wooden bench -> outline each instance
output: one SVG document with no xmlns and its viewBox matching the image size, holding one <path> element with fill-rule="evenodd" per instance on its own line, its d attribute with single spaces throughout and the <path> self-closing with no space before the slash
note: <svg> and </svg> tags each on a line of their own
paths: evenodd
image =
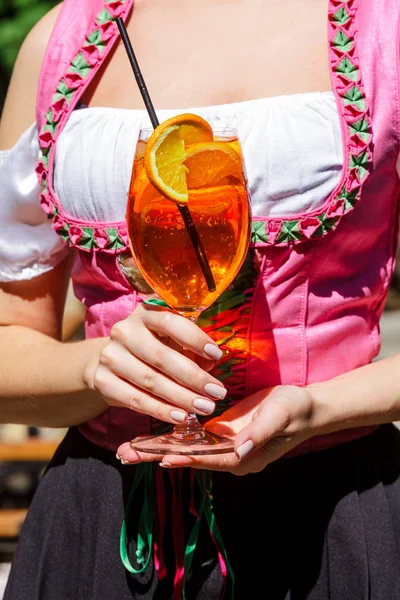
<svg viewBox="0 0 400 600">
<path fill-rule="evenodd" d="M 60 442 L 41 440 L 37 438 L 33 438 L 20 443 L 0 443 L 0 463 L 23 462 L 41 462 L 46 463 L 50 461 Z M 0 538 L 14 538 L 18 537 L 23 522 L 27 513 L 27 509 L 0 509 Z"/>
<path fill-rule="evenodd" d="M 20 443 L 0 443 L 0 462 L 49 462 L 60 442 L 47 441 L 36 438 L 32 438 Z"/>
<path fill-rule="evenodd" d="M 0 512 L 0 537 L 5 538 L 14 538 L 18 537 L 21 528 L 28 510 L 22 509 L 2 509 Z"/>
</svg>

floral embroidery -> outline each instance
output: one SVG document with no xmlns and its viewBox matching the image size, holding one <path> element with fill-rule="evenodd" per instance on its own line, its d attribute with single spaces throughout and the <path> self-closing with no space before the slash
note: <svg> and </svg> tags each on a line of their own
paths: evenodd
<svg viewBox="0 0 400 600">
<path fill-rule="evenodd" d="M 356 51 L 356 37 L 355 15 L 357 8 L 357 0 L 330 0 L 329 17 L 329 29 L 330 59 L 333 82 L 344 124 L 345 165 L 339 186 L 323 206 L 307 214 L 286 218 L 270 218 L 253 221 L 251 245 L 282 245 L 295 244 L 317 238 L 335 229 L 342 217 L 353 209 L 361 194 L 362 187 L 368 177 L 371 159 L 372 129 Z M 96 17 L 82 47 L 73 59 L 67 71 L 60 81 L 52 98 L 52 104 L 46 115 L 46 121 L 39 134 L 40 156 L 36 171 L 43 190 L 41 197 L 42 207 L 54 221 L 54 229 L 71 244 L 83 250 L 92 251 L 120 252 L 127 249 L 128 245 L 125 223 L 103 224 L 86 224 L 61 216 L 62 211 L 52 189 L 48 184 L 54 158 L 55 142 L 69 114 L 79 97 L 81 89 L 95 67 L 99 66 L 107 46 L 117 35 L 116 17 L 124 14 L 129 7 L 129 0 L 106 0 L 103 8 Z"/>
</svg>

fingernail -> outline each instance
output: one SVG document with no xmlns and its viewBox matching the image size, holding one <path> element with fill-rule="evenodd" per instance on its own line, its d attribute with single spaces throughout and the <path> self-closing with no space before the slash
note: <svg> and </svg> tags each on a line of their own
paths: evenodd
<svg viewBox="0 0 400 600">
<path fill-rule="evenodd" d="M 185 421 L 187 417 L 187 413 L 180 411 L 176 410 L 172 410 L 170 413 L 170 417 L 174 420 L 180 423 L 182 423 Z"/>
<path fill-rule="evenodd" d="M 236 453 L 239 459 L 240 460 L 244 459 L 252 450 L 254 448 L 254 444 L 252 440 L 247 441 L 237 448 Z"/>
<path fill-rule="evenodd" d="M 168 462 L 160 462 L 159 465 L 160 467 L 169 468 L 167 467 L 172 467 L 172 464 Z"/>
<path fill-rule="evenodd" d="M 227 390 L 223 387 L 216 384 L 211 383 L 207 383 L 204 389 L 206 393 L 215 398 L 220 399 L 224 399 L 227 393 Z"/>
<path fill-rule="evenodd" d="M 124 465 L 129 464 L 129 461 L 127 460 L 121 459 L 121 463 Z"/>
<path fill-rule="evenodd" d="M 120 454 L 116 453 L 116 458 L 119 460 L 121 460 L 122 457 L 118 455 Z"/>
<path fill-rule="evenodd" d="M 217 360 L 221 358 L 223 354 L 219 347 L 213 344 L 209 343 L 207 343 L 204 347 L 204 352 L 212 359 Z"/>
<path fill-rule="evenodd" d="M 215 409 L 215 403 L 211 401 L 204 399 L 195 399 L 193 402 L 193 406 L 198 410 L 204 413 L 208 414 L 212 413 Z"/>
</svg>

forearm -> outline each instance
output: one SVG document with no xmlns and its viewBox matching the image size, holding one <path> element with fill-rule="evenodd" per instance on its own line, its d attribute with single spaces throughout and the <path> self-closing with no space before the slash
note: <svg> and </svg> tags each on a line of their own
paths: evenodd
<svg viewBox="0 0 400 600">
<path fill-rule="evenodd" d="M 323 434 L 343 429 L 382 424 L 400 420 L 400 353 L 390 358 L 375 362 L 335 378 L 329 381 L 311 385 L 306 387 L 313 399 L 313 423 L 318 431 Z"/>
<path fill-rule="evenodd" d="M 34 330 L 18 326 L 0 327 L 0 423 L 15 423 L 54 427 L 64 427 L 79 424 L 102 413 L 108 406 L 97 392 L 91 390 L 90 380 L 96 365 L 95 359 L 106 341 L 101 339 L 88 340 L 65 344 Z"/>
</svg>

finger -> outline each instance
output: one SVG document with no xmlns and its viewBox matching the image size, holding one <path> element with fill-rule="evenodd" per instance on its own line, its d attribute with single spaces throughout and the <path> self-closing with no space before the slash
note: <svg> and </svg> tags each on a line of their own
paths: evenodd
<svg viewBox="0 0 400 600">
<path fill-rule="evenodd" d="M 136 464 L 142 462 L 151 462 L 158 461 L 161 467 L 166 468 L 181 468 L 190 467 L 196 469 L 231 472 L 238 475 L 243 475 L 248 472 L 240 463 L 234 453 L 206 456 L 166 455 L 163 457 L 159 455 L 139 452 L 132 449 L 129 442 L 121 445 L 118 449 L 117 456 L 123 464 Z"/>
<path fill-rule="evenodd" d="M 201 469 L 219 471 L 227 471 L 234 472 L 239 465 L 239 461 L 234 452 L 216 455 L 200 455 L 196 456 L 170 455 L 165 455 L 160 463 L 161 467 L 171 468 L 188 467 L 196 469 Z"/>
<path fill-rule="evenodd" d="M 273 438 L 261 447 L 253 451 L 247 456 L 240 460 L 241 467 L 245 473 L 256 473 L 262 471 L 269 464 L 281 458 L 290 451 L 300 444 L 303 440 L 296 436 L 278 436 Z"/>
<path fill-rule="evenodd" d="M 160 398 L 186 411 L 194 412 L 201 415 L 210 415 L 215 409 L 215 402 L 180 385 L 140 360 L 133 355 L 125 348 L 115 342 L 111 341 L 103 350 L 100 356 L 100 364 L 108 368 L 111 372 L 136 386 L 153 397 Z"/>
<path fill-rule="evenodd" d="M 187 412 L 169 404 L 160 399 L 155 397 L 118 377 L 100 364 L 95 375 L 95 389 L 112 405 L 124 407 L 139 413 L 148 415 L 163 421 L 175 424 L 184 422 L 187 416 Z"/>
<path fill-rule="evenodd" d="M 206 359 L 218 360 L 222 357 L 223 353 L 211 338 L 194 323 L 178 314 L 168 310 L 163 310 L 157 307 L 142 304 L 140 314 L 143 322 L 147 328 L 158 334 L 167 335 L 184 348 L 192 351 Z"/>
<path fill-rule="evenodd" d="M 129 464 L 137 464 L 143 462 L 153 462 L 158 461 L 158 462 L 162 459 L 162 455 L 146 453 L 139 452 L 130 447 L 130 442 L 126 442 L 119 447 L 117 451 L 117 457 L 124 465 Z"/>
<path fill-rule="evenodd" d="M 277 436 L 283 436 L 283 433 L 290 420 L 290 415 L 284 404 L 274 401 L 266 401 L 261 404 L 252 421 L 239 432 L 235 439 L 235 453 L 239 460 L 243 460 L 252 452 L 267 445 L 271 440 Z"/>
<path fill-rule="evenodd" d="M 185 353 L 184 352 L 184 350 L 182 346 L 174 341 L 172 338 L 168 337 L 163 339 L 164 342 L 167 346 L 181 354 Z M 190 356 L 188 357 L 192 359 L 192 357 Z"/>
<path fill-rule="evenodd" d="M 128 451 L 126 450 L 130 449 L 130 442 L 125 442 L 119 446 L 117 450 L 116 457 L 120 460 L 122 457 L 125 451 Z"/>
<path fill-rule="evenodd" d="M 170 338 L 166 338 L 162 341 L 169 347 L 184 355 L 188 358 L 194 362 L 202 369 L 207 372 L 210 372 L 214 367 L 217 361 L 209 359 L 206 359 L 189 350 L 185 349 L 180 345 Z"/>
<path fill-rule="evenodd" d="M 196 392 L 214 399 L 223 399 L 226 395 L 227 391 L 219 381 L 211 375 L 207 373 L 187 357 L 167 346 L 148 330 L 138 318 L 136 323 L 121 322 L 112 328 L 110 336 L 111 340 L 127 348 L 129 352 L 158 371 L 163 373 L 183 386 Z"/>
<path fill-rule="evenodd" d="M 188 358 L 194 362 L 202 369 L 207 372 L 210 372 L 214 367 L 217 361 L 213 361 L 209 359 L 205 359 L 190 351 L 186 350 L 185 349 L 185 354 Z"/>
</svg>

